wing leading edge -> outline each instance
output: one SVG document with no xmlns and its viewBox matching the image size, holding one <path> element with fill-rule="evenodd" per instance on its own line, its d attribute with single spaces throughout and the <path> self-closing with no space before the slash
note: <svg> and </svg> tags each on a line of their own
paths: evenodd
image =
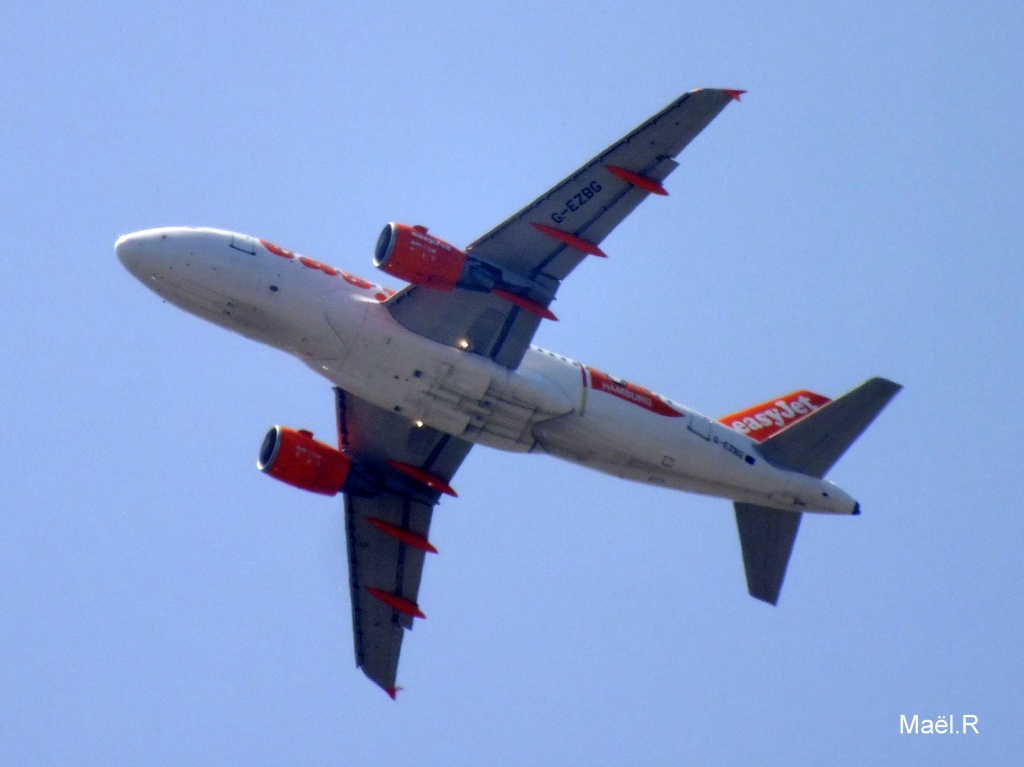
<svg viewBox="0 0 1024 767">
<path fill-rule="evenodd" d="M 665 193 L 662 183 L 678 165 L 674 159 L 742 90 L 704 89 L 687 93 L 589 161 L 557 185 L 467 247 L 468 257 L 501 274 L 505 282 L 518 284 L 522 295 L 542 307 L 550 306 L 561 283 L 587 255 L 603 255 L 598 246 L 648 195 Z M 411 285 L 386 303 L 395 318 L 409 330 L 449 346 L 468 341 L 470 351 L 491 358 L 510 369 L 518 366 L 539 325 L 540 317 L 492 293 L 458 286 L 449 293 Z"/>
<path fill-rule="evenodd" d="M 741 91 L 702 89 L 685 94 L 585 164 L 550 190 L 470 245 L 466 252 L 520 274 L 552 281 L 562 281 L 588 254 L 551 235 L 547 228 L 567 233 L 596 247 L 650 194 L 655 192 L 678 164 L 674 159 Z"/>
<path fill-rule="evenodd" d="M 391 475 L 394 480 L 384 488 L 363 494 L 345 493 L 345 521 L 356 663 L 369 678 L 394 697 L 398 664 L 404 630 L 411 629 L 414 617 L 424 617 L 417 603 L 425 555 L 435 549 L 428 543 L 432 511 L 441 493 L 407 475 L 408 466 L 448 483 L 472 446 L 467 442 L 427 427 L 417 428 L 404 419 L 337 388 L 335 389 L 339 444 L 359 465 Z M 395 461 L 407 467 L 405 471 L 394 470 Z"/>
</svg>

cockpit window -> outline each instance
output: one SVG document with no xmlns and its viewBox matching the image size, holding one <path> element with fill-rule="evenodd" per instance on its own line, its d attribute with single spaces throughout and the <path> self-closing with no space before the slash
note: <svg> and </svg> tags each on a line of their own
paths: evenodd
<svg viewBox="0 0 1024 767">
<path fill-rule="evenodd" d="M 238 234 L 233 234 L 230 243 L 231 248 L 250 255 L 256 255 L 256 240 L 249 236 Z"/>
</svg>

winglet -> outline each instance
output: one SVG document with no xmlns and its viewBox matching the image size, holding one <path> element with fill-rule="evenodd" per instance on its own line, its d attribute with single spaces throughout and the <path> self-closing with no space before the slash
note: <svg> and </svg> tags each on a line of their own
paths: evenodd
<svg viewBox="0 0 1024 767">
<path fill-rule="evenodd" d="M 397 693 L 404 688 L 400 686 L 396 686 L 389 688 L 384 688 L 385 692 L 390 696 L 392 700 L 397 700 Z"/>
<path fill-rule="evenodd" d="M 733 100 L 740 101 L 740 96 L 748 91 L 743 90 L 731 89 L 722 89 L 723 92 L 730 96 Z"/>
</svg>

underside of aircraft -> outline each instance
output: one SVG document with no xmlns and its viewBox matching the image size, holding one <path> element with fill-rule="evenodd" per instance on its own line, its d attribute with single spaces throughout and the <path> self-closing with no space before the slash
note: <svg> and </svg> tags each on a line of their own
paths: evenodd
<svg viewBox="0 0 1024 767">
<path fill-rule="evenodd" d="M 604 257 L 601 241 L 647 197 L 666 194 L 665 181 L 678 164 L 674 159 L 742 90 L 700 89 L 683 95 L 518 212 L 462 249 L 438 238 L 425 227 L 390 222 L 381 233 L 372 260 L 379 269 L 410 284 L 397 292 L 259 238 L 215 229 L 170 226 L 121 236 L 114 249 L 125 267 L 164 299 L 206 320 L 296 356 L 334 386 L 338 443 L 319 441 L 308 431 L 274 426 L 260 448 L 257 466 L 271 476 L 307 492 L 343 494 L 356 665 L 394 698 L 403 633 L 424 616 L 419 597 L 422 567 L 435 550 L 429 536 L 432 513 L 442 495 L 456 496 L 452 478 L 476 443 L 511 452 L 539 452 L 629 480 L 730 499 L 734 505 L 749 593 L 766 603 L 776 604 L 803 513 L 859 515 L 859 503 L 823 476 L 901 388 L 887 379 L 873 378 L 834 400 L 803 389 L 720 418 L 710 418 L 639 385 L 532 345 L 540 323 L 557 319 L 550 308 L 562 283 L 587 258 Z"/>
</svg>

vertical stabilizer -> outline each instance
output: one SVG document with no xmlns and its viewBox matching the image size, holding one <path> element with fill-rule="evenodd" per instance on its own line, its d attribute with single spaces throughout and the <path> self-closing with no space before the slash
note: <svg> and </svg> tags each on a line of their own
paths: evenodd
<svg viewBox="0 0 1024 767">
<path fill-rule="evenodd" d="M 765 459 L 777 467 L 822 478 L 853 442 L 867 427 L 902 387 L 887 379 L 872 378 L 846 394 L 828 403 L 764 441 L 759 448 Z M 735 508 L 749 595 L 773 605 L 777 602 L 801 519 L 801 513 L 736 502 Z"/>
</svg>

